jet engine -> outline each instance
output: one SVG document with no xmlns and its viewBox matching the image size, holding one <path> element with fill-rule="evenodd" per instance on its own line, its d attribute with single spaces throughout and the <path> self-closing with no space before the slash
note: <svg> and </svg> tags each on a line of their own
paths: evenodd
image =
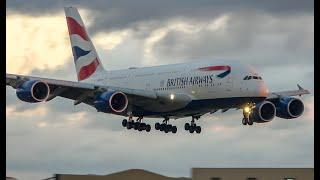
<svg viewBox="0 0 320 180">
<path fill-rule="evenodd" d="M 277 111 L 276 116 L 281 118 L 288 119 L 296 118 L 300 116 L 301 116 L 304 111 L 304 106 L 303 102 L 299 99 L 290 97 L 285 97 L 280 99 L 275 103 L 275 104 Z"/>
<path fill-rule="evenodd" d="M 35 80 L 30 80 L 25 82 L 17 88 L 16 93 L 17 96 L 20 100 L 31 103 L 35 103 L 39 102 L 46 101 L 50 93 L 50 89 L 47 83 L 41 81 Z"/>
<path fill-rule="evenodd" d="M 276 113 L 276 109 L 274 104 L 268 101 L 263 101 L 255 106 L 252 110 L 251 115 L 250 113 L 250 117 L 254 122 L 261 123 L 270 122 L 275 117 Z"/>
<path fill-rule="evenodd" d="M 97 96 L 94 102 L 94 107 L 99 111 L 109 113 L 121 113 L 125 111 L 128 105 L 128 100 L 127 95 L 121 92 L 109 91 L 107 91 Z"/>
</svg>

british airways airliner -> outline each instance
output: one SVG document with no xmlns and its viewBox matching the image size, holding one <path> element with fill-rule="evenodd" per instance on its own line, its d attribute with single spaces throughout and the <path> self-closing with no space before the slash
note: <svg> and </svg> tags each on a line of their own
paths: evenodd
<svg viewBox="0 0 320 180">
<path fill-rule="evenodd" d="M 94 46 L 87 33 L 83 22 L 76 8 L 66 6 L 65 11 L 78 82 L 11 74 L 6 74 L 6 84 L 16 89 L 16 95 L 20 100 L 31 103 L 45 102 L 53 99 L 58 96 L 74 100 L 74 105 L 84 103 L 94 108 L 99 112 L 116 114 L 126 117 L 122 122 L 122 126 L 131 129 L 150 132 L 151 128 L 150 124 L 144 123 L 142 118 L 163 118 L 163 122 L 157 122 L 154 127 L 158 131 L 177 133 L 177 127 L 169 123 L 169 119 L 176 119 L 186 117 L 191 117 L 190 123 L 185 123 L 184 129 L 192 133 L 200 133 L 202 128 L 195 123 L 202 115 L 209 113 L 213 114 L 218 111 L 225 112 L 230 109 L 241 109 L 243 113 L 242 124 L 247 125 L 270 122 L 275 116 L 286 119 L 296 118 L 302 115 L 304 110 L 304 105 L 301 100 L 291 96 L 299 96 L 310 93 L 298 85 L 298 90 L 275 92 L 269 92 L 262 78 L 253 67 L 236 62 L 218 61 L 206 61 L 149 67 L 110 71 L 105 70 L 96 51 Z"/>
</svg>

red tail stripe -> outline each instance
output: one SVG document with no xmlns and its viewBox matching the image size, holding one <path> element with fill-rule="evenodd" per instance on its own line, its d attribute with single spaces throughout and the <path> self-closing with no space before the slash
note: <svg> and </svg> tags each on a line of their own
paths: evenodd
<svg viewBox="0 0 320 180">
<path fill-rule="evenodd" d="M 98 59 L 97 58 L 89 64 L 85 66 L 81 67 L 81 69 L 80 69 L 78 77 L 79 77 L 79 80 L 83 80 L 88 78 L 89 77 L 95 72 L 97 67 L 98 67 L 99 63 Z"/>
<path fill-rule="evenodd" d="M 209 66 L 207 67 L 200 68 L 198 69 L 202 71 L 206 71 L 221 70 L 229 70 L 232 68 L 229 66 Z"/>
<path fill-rule="evenodd" d="M 84 40 L 88 41 L 89 39 L 89 38 L 84 27 L 81 26 L 77 21 L 70 17 L 65 17 L 67 18 L 67 22 L 69 31 L 69 35 L 76 34 L 83 38 Z"/>
</svg>

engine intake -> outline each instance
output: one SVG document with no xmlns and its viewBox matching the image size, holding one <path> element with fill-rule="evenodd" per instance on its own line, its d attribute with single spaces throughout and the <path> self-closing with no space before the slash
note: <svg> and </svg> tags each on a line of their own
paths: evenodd
<svg viewBox="0 0 320 180">
<path fill-rule="evenodd" d="M 34 103 L 46 101 L 50 93 L 50 89 L 48 84 L 44 82 L 36 80 L 30 80 L 25 82 L 17 88 L 16 93 L 17 97 L 21 100 L 27 102 Z"/>
<path fill-rule="evenodd" d="M 120 113 L 124 112 L 127 108 L 128 104 L 128 99 L 126 95 L 124 93 L 120 92 L 108 91 L 109 92 L 105 92 L 97 96 L 95 101 L 94 102 L 94 107 L 99 111 L 105 112 L 108 113 L 114 112 L 115 113 Z"/>
<path fill-rule="evenodd" d="M 276 116 L 281 118 L 288 119 L 296 118 L 302 115 L 304 111 L 304 105 L 302 101 L 300 99 L 288 97 L 284 97 L 286 98 L 281 98 L 278 102 L 274 103 L 276 104 L 277 112 Z"/>
<path fill-rule="evenodd" d="M 255 108 L 253 108 L 251 115 L 250 113 L 250 118 L 252 118 L 254 122 L 261 123 L 270 122 L 275 117 L 276 113 L 276 109 L 274 104 L 268 101 L 263 101 L 255 106 Z"/>
</svg>

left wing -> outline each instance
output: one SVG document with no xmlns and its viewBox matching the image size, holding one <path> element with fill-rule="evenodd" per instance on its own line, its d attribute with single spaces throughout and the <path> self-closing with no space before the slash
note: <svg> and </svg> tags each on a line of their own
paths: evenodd
<svg viewBox="0 0 320 180">
<path fill-rule="evenodd" d="M 300 96 L 305 94 L 309 94 L 311 93 L 307 90 L 303 88 L 298 84 L 297 83 L 298 89 L 298 90 L 287 91 L 275 92 L 269 94 L 266 99 L 277 99 L 282 97 L 291 96 L 298 96 L 298 95 Z"/>
</svg>

